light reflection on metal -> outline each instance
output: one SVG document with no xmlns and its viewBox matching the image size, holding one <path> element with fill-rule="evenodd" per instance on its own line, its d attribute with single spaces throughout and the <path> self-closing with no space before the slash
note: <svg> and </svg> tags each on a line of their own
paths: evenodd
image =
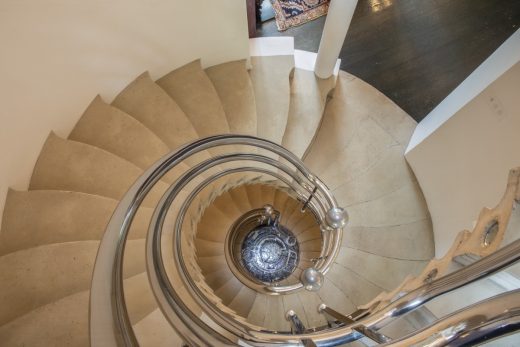
<svg viewBox="0 0 520 347">
<path fill-rule="evenodd" d="M 305 289 L 309 291 L 313 291 L 313 292 L 317 291 L 321 288 L 323 284 L 324 278 L 323 274 L 314 268 L 308 268 L 302 272 L 300 279 Z"/>
<path fill-rule="evenodd" d="M 191 277 L 188 271 L 190 264 L 183 256 L 182 242 L 176 242 L 173 246 L 173 259 L 180 276 L 173 281 L 169 278 L 162 258 L 163 252 L 162 233 L 167 214 L 173 203 L 182 202 L 175 219 L 174 240 L 181 240 L 184 222 L 188 210 L 198 193 L 214 181 L 241 172 L 258 172 L 275 178 L 305 202 L 312 191 L 305 186 L 319 187 L 308 207 L 323 224 L 327 209 L 337 207 L 337 203 L 327 187 L 317 178 L 312 175 L 298 157 L 276 144 L 259 138 L 240 135 L 216 135 L 189 143 L 164 156 L 140 176 L 124 196 L 112 216 L 102 240 L 96 259 L 90 296 L 90 337 L 93 346 L 119 345 L 138 346 L 137 340 L 133 332 L 123 293 L 123 256 L 126 242 L 132 221 L 145 198 L 162 177 L 188 159 L 211 148 L 227 148 L 236 145 L 244 145 L 254 148 L 254 152 L 224 154 L 198 162 L 180 176 L 161 198 L 152 216 L 146 244 L 146 262 L 150 284 L 161 310 L 169 322 L 189 345 L 206 345 L 233 346 L 241 343 L 244 338 L 255 343 L 272 342 L 271 338 L 264 339 L 262 335 L 273 333 L 269 331 L 257 331 L 254 326 L 243 321 L 236 320 L 234 315 L 224 312 L 205 295 L 197 284 L 197 279 Z M 324 274 L 332 264 L 341 245 L 342 229 L 327 232 L 327 249 L 332 256 L 316 265 Z M 194 313 L 193 307 L 188 307 L 182 295 L 176 288 L 187 288 L 197 308 L 204 313 L 204 319 Z M 193 189 L 189 185 L 205 174 L 210 175 Z M 257 154 L 257 149 L 267 150 L 271 156 Z M 211 173 L 214 168 L 221 168 L 224 164 L 228 165 L 222 171 Z M 181 193 L 187 193 L 187 198 L 181 200 Z M 244 161 L 250 162 L 252 166 L 243 166 Z M 298 290 L 298 284 L 292 290 Z M 258 166 L 265 164 L 268 168 Z M 273 155 L 280 160 L 272 159 Z"/>
<path fill-rule="evenodd" d="M 520 290 L 514 290 L 487 299 L 462 309 L 451 314 L 418 331 L 391 342 L 385 346 L 399 347 L 416 346 L 471 346 L 480 344 L 515 332 L 520 329 Z"/>
<path fill-rule="evenodd" d="M 327 213 L 325 217 L 325 220 L 328 226 L 333 229 L 343 228 L 347 224 L 348 220 L 348 213 L 344 209 L 339 207 L 335 207 L 327 211 Z"/>
<path fill-rule="evenodd" d="M 342 323 L 345 324 L 352 324 L 356 322 L 351 318 L 353 317 L 343 315 L 337 311 L 327 306 L 327 305 L 323 303 L 319 305 L 318 310 L 319 313 L 323 314 L 329 323 L 333 323 L 337 321 Z"/>
</svg>

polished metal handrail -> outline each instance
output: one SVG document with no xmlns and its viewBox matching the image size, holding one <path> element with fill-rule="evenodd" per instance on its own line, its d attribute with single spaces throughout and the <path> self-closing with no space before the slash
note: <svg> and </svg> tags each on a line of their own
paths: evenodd
<svg viewBox="0 0 520 347">
<path fill-rule="evenodd" d="M 182 282 L 195 290 L 189 292 L 203 312 L 201 316 L 196 315 L 188 308 L 167 278 L 160 260 L 160 233 L 167 211 L 166 207 L 179 193 L 192 179 L 191 175 L 205 171 L 212 163 L 206 162 L 182 175 L 161 199 L 152 219 L 148 251 L 154 260 L 148 263 L 150 282 L 159 306 L 172 325 L 189 344 L 196 346 L 229 346 L 240 345 L 258 346 L 271 345 L 300 346 L 302 341 L 311 341 L 318 346 L 332 346 L 356 340 L 362 336 L 359 332 L 360 328 L 377 331 L 395 319 L 435 298 L 501 270 L 520 260 L 520 239 L 468 266 L 424 285 L 397 299 L 384 308 L 353 323 L 333 328 L 322 327 L 296 335 L 263 330 L 235 320 L 212 304 L 196 286 L 183 263 L 181 243 L 176 243 L 175 262 L 181 276 Z M 272 142 L 248 136 L 230 135 L 219 135 L 193 142 L 166 156 L 151 167 L 139 178 L 125 195 L 113 214 L 99 248 L 93 275 L 90 306 L 90 334 L 92 346 L 136 346 L 137 342 L 130 323 L 123 295 L 122 263 L 125 243 L 131 223 L 139 207 L 154 185 L 168 172 L 187 158 L 200 152 L 220 146 L 246 145 L 261 148 L 278 155 L 295 168 L 288 176 L 303 187 L 306 180 L 311 182 L 305 191 L 312 193 L 317 186 L 315 210 L 323 218 L 323 206 L 337 206 L 336 202 L 324 184 L 312 175 L 294 155 Z M 278 169 L 284 165 L 272 159 L 255 154 L 243 156 L 236 154 L 214 158 L 220 164 L 233 157 L 266 163 Z M 324 269 L 333 262 L 341 242 L 341 230 L 331 230 L 331 255 L 322 259 L 320 267 Z M 178 215 L 175 231 L 177 238 L 181 235 L 183 215 Z M 226 173 L 235 169 L 227 169 Z"/>
<path fill-rule="evenodd" d="M 251 136 L 233 135 L 218 135 L 192 142 L 165 156 L 142 174 L 123 197 L 115 211 L 108 225 L 97 254 L 92 281 L 90 303 L 90 334 L 92 346 L 119 345 L 125 345 L 132 346 L 137 344 L 128 316 L 123 296 L 122 260 L 128 231 L 138 209 L 149 192 L 161 178 L 173 168 L 188 158 L 206 150 L 221 146 L 245 145 L 259 148 L 275 154 L 294 167 L 294 172 L 298 172 L 298 180 L 305 179 L 310 187 L 318 187 L 321 195 L 316 199 L 317 205 L 337 207 L 336 201 L 322 182 L 310 173 L 303 163 L 294 155 L 282 147 L 272 142 Z M 206 325 L 207 329 L 202 326 L 198 326 L 196 334 L 190 327 L 193 321 L 188 312 L 187 316 L 172 323 L 182 336 L 191 335 L 189 341 L 194 344 L 224 343 L 226 339 L 221 337 L 215 338 L 215 334 L 210 332 L 217 327 L 212 324 Z M 335 233 L 336 247 L 340 248 L 341 228 L 331 230 Z M 204 335 L 203 330 L 210 333 Z M 328 268 L 325 261 L 324 269 Z"/>
<path fill-rule="evenodd" d="M 436 298 L 457 289 L 491 275 L 504 269 L 520 260 L 520 240 L 518 240 L 466 267 L 431 282 L 413 291 L 393 302 L 383 309 L 353 323 L 335 328 L 306 332 L 297 336 L 299 340 L 311 340 L 318 346 L 336 346 L 357 340 L 364 336 L 359 331 L 359 326 L 376 331 L 386 326 L 394 320 Z M 248 331 L 251 335 L 244 339 L 244 343 L 254 346 L 261 346 L 265 344 L 276 345 L 299 345 L 295 341 L 295 335 L 283 333 L 274 334 L 266 331 Z"/>
<path fill-rule="evenodd" d="M 470 306 L 457 311 L 439 320 L 433 324 L 418 331 L 383 345 L 390 347 L 429 346 L 443 347 L 444 346 L 474 346 L 507 335 L 514 333 L 520 329 L 520 289 L 501 294 L 476 303 Z"/>
<path fill-rule="evenodd" d="M 311 339 L 319 346 L 333 346 L 358 340 L 362 336 L 356 331 L 356 327 L 361 326 L 377 331 L 391 323 L 395 319 L 420 307 L 429 301 L 498 272 L 520 261 L 520 240 L 517 240 L 487 256 L 482 258 L 474 263 L 426 284 L 412 291 L 391 303 L 379 311 L 375 312 L 351 324 L 347 324 L 343 326 L 317 332 L 310 332 L 299 336 L 303 339 Z M 267 339 L 271 336 L 260 333 L 255 335 L 255 339 Z M 289 339 L 290 335 L 276 337 L 281 340 Z"/>
<path fill-rule="evenodd" d="M 293 181 L 289 180 L 285 178 L 277 172 L 269 171 L 263 168 L 247 167 L 242 167 L 228 170 L 214 175 L 208 178 L 198 185 L 188 196 L 183 202 L 178 215 L 178 222 L 175 229 L 179 234 L 182 228 L 182 223 L 187 210 L 197 194 L 205 187 L 212 183 L 216 179 L 226 175 L 241 172 L 258 172 L 273 176 L 286 185 L 298 194 L 298 185 L 294 182 L 299 178 L 288 167 L 268 157 L 255 154 L 231 154 L 229 155 L 216 157 L 208 160 L 195 167 L 190 171 L 186 173 L 186 182 L 175 185 L 178 189 L 178 192 L 194 178 L 211 168 L 222 164 L 237 161 L 243 162 L 249 160 L 255 161 L 274 166 L 277 169 L 287 174 Z M 284 286 L 265 286 L 265 290 L 277 293 L 289 293 L 304 287 L 300 282 L 299 284 Z M 310 201 L 309 208 L 323 220 L 327 209 L 323 203 L 316 205 Z M 321 266 L 316 266 L 316 270 L 326 274 L 329 264 L 322 263 Z M 156 209 L 162 209 L 164 214 L 169 208 L 169 206 L 162 206 L 158 204 Z M 182 261 L 182 250 L 179 243 L 177 249 L 181 263 Z M 171 190 L 165 194 L 175 194 L 173 187 Z M 156 230 L 150 229 L 150 232 L 160 232 L 160 230 Z M 335 207 L 330 205 L 329 209 Z M 339 240 L 336 247 L 340 245 Z M 332 253 L 331 249 L 327 255 Z M 171 200 L 175 199 L 174 195 Z M 332 247 L 328 244 L 328 248 Z M 151 225 L 153 225 L 153 219 Z"/>
<path fill-rule="evenodd" d="M 249 160 L 257 161 L 274 167 L 278 170 L 268 173 L 277 178 L 279 169 L 291 177 L 294 181 L 284 181 L 291 186 L 298 177 L 287 166 L 268 157 L 255 154 L 231 154 L 216 157 L 205 161 L 195 166 L 178 179 L 163 196 L 158 204 L 151 221 L 147 245 L 148 264 L 152 287 L 157 298 L 162 302 L 168 302 L 172 305 L 162 305 L 163 312 L 172 322 L 178 314 L 173 305 L 176 296 L 174 287 L 167 277 L 161 254 L 161 232 L 165 218 L 173 202 L 183 189 L 192 180 L 211 168 L 235 161 L 242 162 Z M 195 281 L 191 278 L 183 256 L 182 243 L 176 242 L 175 247 L 174 258 L 179 275 L 192 297 L 221 329 L 232 332 L 234 336 L 248 335 L 253 326 L 239 321 L 218 309 L 202 292 Z M 174 238 L 180 241 L 184 217 L 189 206 L 196 194 L 214 179 L 208 178 L 196 188 L 190 196 L 182 201 L 182 205 L 178 212 L 174 230 L 175 234 Z M 263 172 L 264 168 L 257 168 L 239 167 L 215 174 L 215 179 L 225 175 L 243 171 L 258 171 Z M 300 289 L 304 286 L 301 283 L 284 287 L 268 287 L 273 291 L 279 289 L 281 293 Z M 181 303 L 180 307 L 188 308 Z M 334 204 L 329 208 L 335 208 Z M 199 321 L 199 325 L 205 322 Z M 192 324 L 188 326 L 198 326 Z"/>
</svg>

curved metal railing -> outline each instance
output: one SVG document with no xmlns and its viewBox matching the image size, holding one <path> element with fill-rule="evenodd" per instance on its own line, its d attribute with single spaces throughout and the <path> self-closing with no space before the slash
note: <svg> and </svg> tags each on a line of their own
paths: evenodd
<svg viewBox="0 0 520 347">
<path fill-rule="evenodd" d="M 429 346 L 475 346 L 514 333 L 520 329 L 520 289 L 504 293 L 482 301 L 453 313 L 446 317 L 425 328 L 384 345 L 390 347 Z"/>
<path fill-rule="evenodd" d="M 270 331 L 254 326 L 219 308 L 201 289 L 190 273 L 181 242 L 173 243 L 173 260 L 182 283 L 173 283 L 166 271 L 162 256 L 164 222 L 175 201 L 180 202 L 176 211 L 173 232 L 174 240 L 182 240 L 187 213 L 195 200 L 196 196 L 215 183 L 237 173 L 254 173 L 268 176 L 282 183 L 296 195 L 317 217 L 324 232 L 322 254 L 315 266 L 319 273 L 325 274 L 332 264 L 340 248 L 344 218 L 334 198 L 326 186 L 307 169 L 299 159 L 277 144 L 251 136 L 219 135 L 195 141 L 164 157 L 142 175 L 125 195 L 113 214 L 99 248 L 92 281 L 90 309 L 90 334 L 92 346 L 137 346 L 137 341 L 131 326 L 124 299 L 123 286 L 123 257 L 126 239 L 133 219 L 138 209 L 156 183 L 173 168 L 194 155 L 210 149 L 227 147 L 230 153 L 202 161 L 188 170 L 175 181 L 161 198 L 153 214 L 147 238 L 147 266 L 150 283 L 158 304 L 170 324 L 190 346 L 263 346 L 267 345 L 294 346 L 335 346 L 356 340 L 368 334 L 386 341 L 377 331 L 399 317 L 419 307 L 428 301 L 501 270 L 520 260 L 520 239 L 473 264 L 423 285 L 377 311 L 368 310 L 356 318 L 343 317 L 338 324 L 306 330 L 300 326 L 295 333 Z M 186 287 L 191 298 L 202 314 L 195 314 L 185 302 L 177 290 L 180 285 Z M 248 146 L 254 149 L 246 153 L 235 153 L 237 146 Z M 295 287 L 281 288 L 286 292 L 303 288 L 302 282 Z M 293 315 L 288 315 L 295 322 L 299 321 Z M 323 304 L 322 311 L 328 309 Z M 262 151 L 269 153 L 263 156 Z"/>
<path fill-rule="evenodd" d="M 91 313 L 90 317 L 91 341 L 93 345 L 112 344 L 133 345 L 137 343 L 130 324 L 123 297 L 123 279 L 122 266 L 126 239 L 134 216 L 144 200 L 156 184 L 171 170 L 187 159 L 207 150 L 227 148 L 231 153 L 214 157 L 199 163 L 183 174 L 164 195 L 156 208 L 150 228 L 148 247 L 148 268 L 152 286 L 162 309 L 167 310 L 172 307 L 171 314 L 167 316 L 181 335 L 204 335 L 203 338 L 186 338 L 193 344 L 223 343 L 222 337 L 215 339 L 215 334 L 203 334 L 182 327 L 193 327 L 194 317 L 184 305 L 175 306 L 175 300 L 180 301 L 167 277 L 161 258 L 161 227 L 168 209 L 179 193 L 197 178 L 211 175 L 190 192 L 183 203 L 176 222 L 175 232 L 179 238 L 186 211 L 198 192 L 219 178 L 238 172 L 255 172 L 268 175 L 282 182 L 297 195 L 322 223 L 321 227 L 324 233 L 324 245 L 320 259 L 315 265 L 316 270 L 323 275 L 327 272 L 340 248 L 343 226 L 329 221 L 328 212 L 340 210 L 334 198 L 325 185 L 309 171 L 297 157 L 282 147 L 269 141 L 249 136 L 231 135 L 218 135 L 193 142 L 164 157 L 143 173 L 125 195 L 116 209 L 108 225 L 99 249 L 94 270 L 91 292 Z M 184 283 L 189 288 L 193 290 L 195 301 L 221 326 L 233 331 L 232 327 L 238 327 L 238 332 L 252 327 L 239 325 L 232 317 L 224 314 L 208 301 L 191 277 L 182 256 L 183 251 L 180 242 L 176 245 L 175 260 Z M 292 286 L 275 288 L 281 292 L 293 291 L 303 288 L 303 283 Z M 239 167 L 228 168 L 216 174 L 212 174 L 211 169 L 224 166 L 235 162 Z M 199 320 L 196 331 L 212 331 L 216 328 L 213 323 L 203 329 L 204 323 Z M 238 146 L 248 146 L 253 149 L 248 153 L 233 153 Z M 262 150 L 270 155 L 258 155 L 258 150 Z M 251 162 L 252 166 L 244 166 L 243 162 Z M 178 317 L 184 317 L 181 322 Z"/>
</svg>

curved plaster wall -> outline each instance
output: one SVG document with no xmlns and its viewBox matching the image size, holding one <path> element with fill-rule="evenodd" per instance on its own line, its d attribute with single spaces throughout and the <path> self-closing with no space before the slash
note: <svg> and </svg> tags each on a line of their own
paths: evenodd
<svg viewBox="0 0 520 347">
<path fill-rule="evenodd" d="M 194 59 L 201 58 L 204 67 L 227 61 L 248 58 L 249 50 L 246 10 L 246 2 L 238 0 L 116 0 L 112 1 L 96 0 L 89 1 L 69 0 L 6 0 L 0 2 L 0 94 L 2 98 L 0 113 L 0 219 L 8 187 L 26 190 L 35 161 L 45 139 L 52 129 L 60 136 L 66 136 L 91 100 L 100 92 L 105 101 L 111 102 L 116 93 L 142 72 L 148 70 L 153 77 L 158 77 Z"/>
<path fill-rule="evenodd" d="M 433 222 L 436 256 L 441 257 L 449 248 L 458 232 L 464 229 L 471 229 L 482 207 L 493 207 L 500 201 L 505 189 L 509 170 L 520 165 L 520 31 L 518 31 L 507 41 L 433 111 L 417 128 L 407 151 L 406 158 L 413 170 L 424 193 Z"/>
</svg>

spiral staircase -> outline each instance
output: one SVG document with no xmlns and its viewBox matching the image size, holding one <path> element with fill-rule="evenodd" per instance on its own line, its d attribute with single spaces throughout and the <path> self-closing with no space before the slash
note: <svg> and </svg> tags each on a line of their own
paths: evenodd
<svg viewBox="0 0 520 347">
<path fill-rule="evenodd" d="M 327 80 L 316 79 L 313 72 L 294 67 L 294 56 L 252 56 L 249 68 L 246 61 L 234 61 L 203 69 L 199 60 L 190 63 L 155 81 L 146 72 L 136 78 L 113 100 L 93 99 L 66 140 L 50 133 L 36 164 L 28 191 L 9 191 L 0 234 L 0 346 L 68 346 L 109 345 L 97 329 L 112 329 L 111 308 L 98 293 L 111 281 L 98 281 L 104 275 L 113 276 L 112 267 L 103 272 L 103 246 L 119 215 L 117 210 L 139 200 L 130 218 L 119 219 L 127 226 L 121 251 L 121 286 L 118 292 L 123 302 L 131 338 L 118 340 L 121 344 L 147 346 L 201 345 L 202 335 L 191 339 L 189 322 L 199 320 L 218 332 L 220 321 L 259 332 L 251 345 L 271 345 L 259 342 L 268 333 L 273 345 L 321 344 L 296 335 L 341 326 L 341 319 L 329 320 L 323 310 L 337 317 L 361 310 L 376 312 L 373 303 L 393 302 L 391 292 L 421 275 L 434 254 L 431 220 L 419 186 L 403 155 L 416 123 L 402 110 L 370 85 L 343 71 Z M 239 235 L 241 219 L 259 226 L 283 228 L 298 247 L 297 260 L 284 277 L 260 281 L 244 268 L 248 260 L 241 248 L 248 234 Z M 305 270 L 318 268 L 324 274 L 318 290 L 305 290 Z M 349 212 L 348 226 L 333 225 L 327 212 L 342 208 Z M 255 246 L 260 252 L 269 251 L 268 259 L 278 260 L 285 244 L 274 249 Z M 394 332 L 397 339 L 416 326 L 404 321 Z M 163 277 L 169 279 L 171 298 L 159 284 Z M 175 310 L 165 309 L 167 299 L 176 298 Z M 152 228 L 160 223 L 162 236 L 156 240 Z M 154 181 L 140 199 L 139 184 L 145 185 Z M 185 190 L 174 188 L 186 180 Z M 420 285 L 409 285 L 406 293 Z M 217 342 L 231 333 L 223 332 Z"/>
</svg>

